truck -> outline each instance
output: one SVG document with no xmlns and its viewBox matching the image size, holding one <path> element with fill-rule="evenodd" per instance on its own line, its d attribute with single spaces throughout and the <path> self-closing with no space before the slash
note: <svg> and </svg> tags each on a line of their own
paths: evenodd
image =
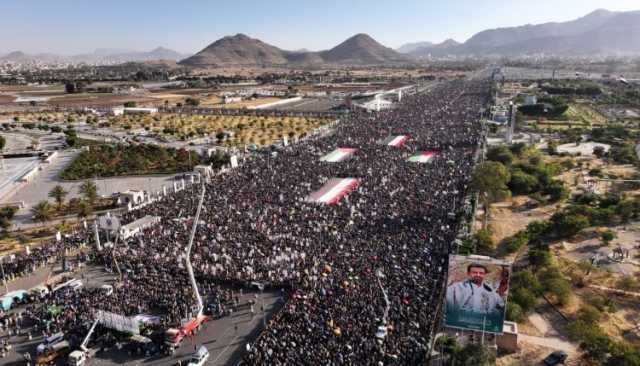
<svg viewBox="0 0 640 366">
<path fill-rule="evenodd" d="M 70 349 L 70 345 L 69 345 L 68 341 L 63 341 L 54 344 L 46 349 L 43 353 L 37 356 L 36 361 L 37 365 L 45 365 L 51 363 L 60 357 L 65 355 L 69 353 Z"/>
<path fill-rule="evenodd" d="M 78 349 L 80 350 L 75 350 L 68 355 L 67 364 L 71 366 L 83 366 L 87 363 L 87 359 L 91 357 L 96 353 L 97 349 L 92 349 L 86 348 L 98 322 L 96 318 L 90 328 L 88 333 Z"/>
<path fill-rule="evenodd" d="M 168 347 L 169 353 L 171 354 L 179 347 L 181 343 L 184 338 L 193 334 L 199 330 L 203 324 L 205 322 L 210 318 L 205 315 L 198 315 L 198 316 L 185 323 L 181 328 L 171 328 L 165 331 L 165 343 Z"/>
</svg>

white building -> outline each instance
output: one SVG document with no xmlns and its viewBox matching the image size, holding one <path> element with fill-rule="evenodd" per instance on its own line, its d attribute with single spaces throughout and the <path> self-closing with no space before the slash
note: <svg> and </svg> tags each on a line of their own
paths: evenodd
<svg viewBox="0 0 640 366">
<path fill-rule="evenodd" d="M 136 206 L 144 202 L 145 196 L 144 191 L 136 190 L 128 190 L 120 193 L 118 198 L 118 202 L 123 205 L 127 205 L 131 204 L 131 206 Z"/>
</svg>

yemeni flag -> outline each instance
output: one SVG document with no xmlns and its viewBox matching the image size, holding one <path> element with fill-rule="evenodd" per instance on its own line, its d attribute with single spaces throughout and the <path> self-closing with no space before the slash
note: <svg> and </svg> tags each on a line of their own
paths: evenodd
<svg viewBox="0 0 640 366">
<path fill-rule="evenodd" d="M 404 135 L 397 135 L 393 136 L 390 136 L 387 138 L 381 141 L 381 144 L 389 146 L 398 147 L 400 147 L 404 145 L 408 139 L 408 136 Z"/>
<path fill-rule="evenodd" d="M 352 148 L 339 148 L 322 157 L 319 161 L 330 162 L 341 162 L 346 160 L 350 158 L 358 149 Z"/>
<path fill-rule="evenodd" d="M 435 157 L 436 153 L 433 151 L 423 151 L 425 152 L 420 152 L 412 156 L 407 159 L 408 162 L 419 163 L 428 163 Z"/>
<path fill-rule="evenodd" d="M 305 201 L 310 202 L 333 205 L 337 203 L 341 198 L 345 196 L 359 185 L 360 180 L 355 178 L 332 178 L 318 190 L 312 193 L 305 198 Z"/>
</svg>

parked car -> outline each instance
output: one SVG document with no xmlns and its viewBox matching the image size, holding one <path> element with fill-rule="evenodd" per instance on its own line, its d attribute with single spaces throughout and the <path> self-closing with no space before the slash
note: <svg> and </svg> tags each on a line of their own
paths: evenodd
<svg viewBox="0 0 640 366">
<path fill-rule="evenodd" d="M 552 353 L 543 360 L 544 364 L 548 366 L 554 366 L 560 364 L 564 364 L 566 360 L 568 357 L 567 353 L 563 351 L 555 351 Z"/>
</svg>

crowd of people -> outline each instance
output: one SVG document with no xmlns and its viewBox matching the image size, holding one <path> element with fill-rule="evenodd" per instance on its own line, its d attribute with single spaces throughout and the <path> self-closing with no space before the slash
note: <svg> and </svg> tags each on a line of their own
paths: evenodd
<svg viewBox="0 0 640 366">
<path fill-rule="evenodd" d="M 206 194 L 191 256 L 194 271 L 206 297 L 219 297 L 220 288 L 211 283 L 261 283 L 270 288 L 286 288 L 287 300 L 282 310 L 271 319 L 263 332 L 248 348 L 242 362 L 247 365 L 337 364 L 380 364 L 411 365 L 423 362 L 438 315 L 444 287 L 448 255 L 457 232 L 458 222 L 455 212 L 464 200 L 482 135 L 479 114 L 489 99 L 489 85 L 481 81 L 458 81 L 442 84 L 430 92 L 406 96 L 395 109 L 374 113 L 358 110 L 344 117 L 332 132 L 266 153 L 259 153 L 228 173 L 213 176 L 206 184 Z M 185 269 L 185 250 L 198 202 L 199 185 L 195 185 L 123 216 L 124 224 L 147 215 L 160 216 L 162 222 L 147 228 L 134 237 L 91 256 L 93 262 L 115 270 L 116 262 L 124 276 L 112 295 L 86 290 L 50 300 L 47 305 L 62 304 L 74 314 L 84 314 L 77 320 L 63 316 L 67 328 L 86 323 L 98 309 L 125 315 L 158 314 L 163 327 L 175 326 L 194 315 L 196 300 Z M 59 242 L 17 257 L 4 270 L 15 274 L 31 270 L 62 250 L 92 241 L 93 232 L 87 229 Z M 305 198 L 332 178 L 358 178 L 361 184 L 334 205 L 309 202 Z M 335 164 L 319 159 L 337 148 L 357 148 L 352 158 Z M 410 156 L 425 151 L 435 152 L 433 160 L 424 164 L 407 161 Z M 404 146 L 394 147 L 380 143 L 390 136 L 409 136 Z"/>
</svg>

